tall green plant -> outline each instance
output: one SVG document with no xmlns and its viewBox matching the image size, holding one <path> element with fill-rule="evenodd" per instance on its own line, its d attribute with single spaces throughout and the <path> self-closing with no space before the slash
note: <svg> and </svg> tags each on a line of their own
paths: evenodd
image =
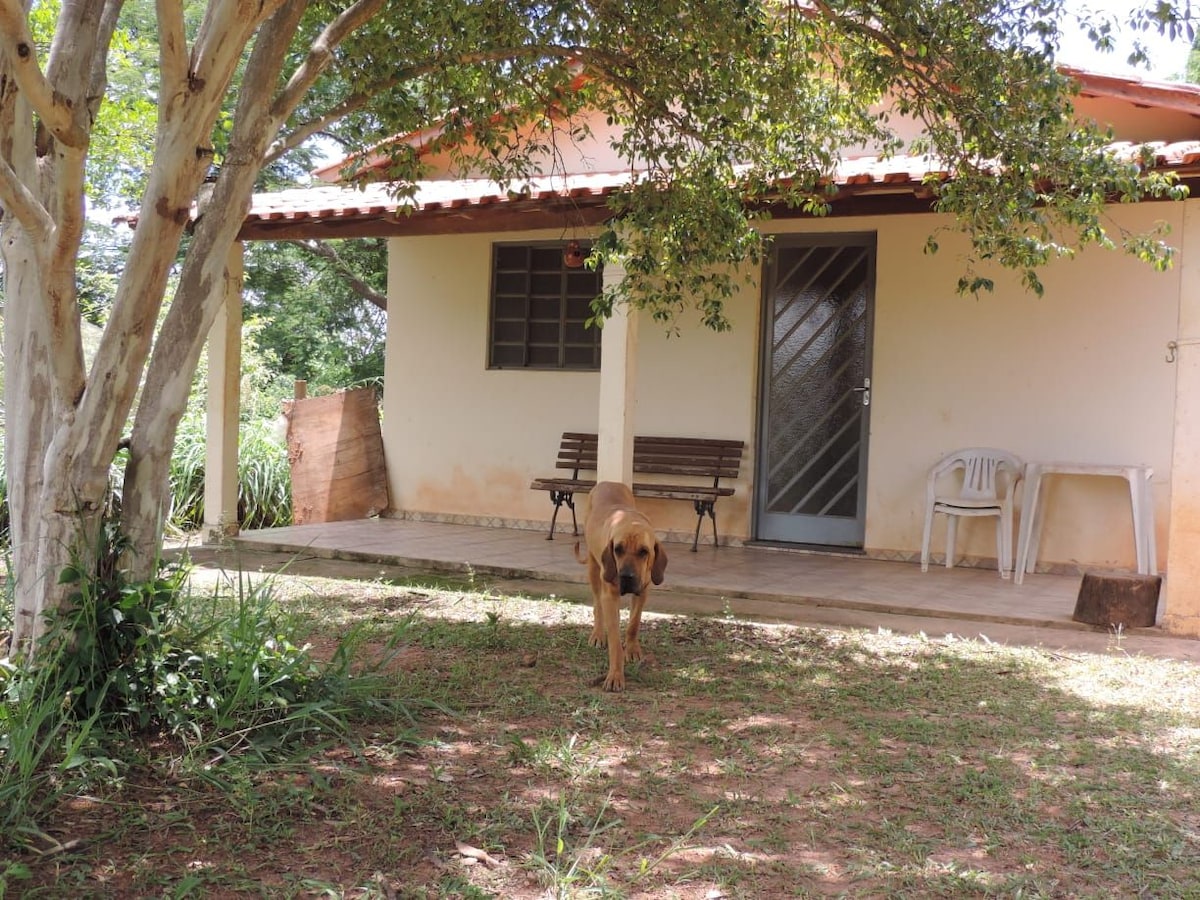
<svg viewBox="0 0 1200 900">
<path fill-rule="evenodd" d="M 375 654 L 364 651 L 365 630 L 351 628 L 328 660 L 314 658 L 276 602 L 272 579 L 223 578 L 208 596 L 191 594 L 185 565 L 161 566 L 159 575 L 147 583 L 130 582 L 119 567 L 123 546 L 112 522 L 107 522 L 90 555 L 73 563 L 61 576 L 71 589 L 69 607 L 52 617 L 44 647 L 34 661 L 0 661 L 0 840 L 41 833 L 35 823 L 63 794 L 99 777 L 118 777 L 127 736 L 148 731 L 173 737 L 180 745 L 179 763 L 219 782 L 210 771 L 213 758 L 270 764 L 326 736 L 349 740 L 349 723 L 368 715 L 412 722 L 422 703 L 398 696 L 395 681 L 385 670 L 410 621 L 401 622 Z"/>
<path fill-rule="evenodd" d="M 290 471 L 285 444 L 279 435 L 277 422 L 260 419 L 243 423 L 240 429 L 238 473 L 239 491 L 238 510 L 239 522 L 243 528 L 259 528 L 286 525 L 292 522 Z M 204 521 L 204 493 L 206 438 L 203 418 L 190 416 L 181 423 L 170 467 L 171 507 L 168 519 L 168 526 L 180 532 L 190 532 L 199 529 Z"/>
<path fill-rule="evenodd" d="M 61 701 L 67 684 L 61 669 L 69 648 L 61 643 L 51 656 L 35 667 L 19 668 L 9 659 L 0 660 L 0 834 L 14 835 L 22 828 L 26 828 L 54 803 L 63 789 L 86 780 L 94 773 L 116 774 L 116 765 L 100 748 L 99 711 L 80 719 Z"/>
<path fill-rule="evenodd" d="M 259 420 L 241 427 L 238 473 L 239 479 L 239 517 L 242 527 L 251 529 L 291 524 L 292 518 L 290 470 L 286 444 L 279 438 L 276 421 Z"/>
<path fill-rule="evenodd" d="M 79 680 L 71 669 L 78 664 L 80 649 L 71 638 L 67 629 L 59 627 L 34 665 L 7 657 L 0 658 L 0 834 L 16 834 L 33 829 L 30 824 L 55 802 L 61 790 L 88 780 L 93 773 L 116 774 L 116 764 L 101 751 L 101 720 L 106 684 L 89 692 L 95 707 L 90 711 L 75 702 Z M 4 878 L 18 874 L 10 871 Z"/>
</svg>

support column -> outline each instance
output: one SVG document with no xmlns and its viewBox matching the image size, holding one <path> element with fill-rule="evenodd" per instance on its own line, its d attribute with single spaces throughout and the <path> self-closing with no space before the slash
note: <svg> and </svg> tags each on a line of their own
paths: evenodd
<svg viewBox="0 0 1200 900">
<path fill-rule="evenodd" d="M 598 428 L 597 475 L 598 481 L 616 481 L 633 484 L 633 445 L 636 396 L 637 311 L 621 305 L 616 307 L 602 329 Z M 619 265 L 605 265 L 603 280 L 606 287 L 624 279 L 625 271 Z"/>
<path fill-rule="evenodd" d="M 224 293 L 208 337 L 208 368 L 204 513 L 204 538 L 206 542 L 215 542 L 238 533 L 238 438 L 240 406 L 243 256 L 243 244 L 235 241 L 226 264 L 225 276 L 217 289 Z"/>
<path fill-rule="evenodd" d="M 1174 351 L 1176 371 L 1176 388 L 1172 463 L 1170 477 L 1170 502 L 1168 536 L 1167 570 L 1163 627 L 1168 632 L 1183 636 L 1200 636 L 1200 555 L 1195 551 L 1200 545 L 1200 200 L 1187 200 L 1184 209 L 1181 255 L 1179 327 Z"/>
</svg>

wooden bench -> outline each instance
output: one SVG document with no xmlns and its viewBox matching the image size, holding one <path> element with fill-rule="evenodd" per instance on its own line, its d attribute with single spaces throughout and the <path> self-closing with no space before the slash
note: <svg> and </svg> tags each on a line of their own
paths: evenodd
<svg viewBox="0 0 1200 900">
<path fill-rule="evenodd" d="M 720 485 L 721 479 L 737 479 L 744 446 L 744 441 L 672 437 L 634 436 L 633 467 L 635 474 L 654 477 L 652 481 L 635 481 L 631 488 L 637 497 L 691 501 L 698 516 L 692 551 L 697 551 L 700 530 L 705 514 L 713 521 L 714 546 L 718 539 L 714 508 L 718 497 L 733 495 L 734 488 Z M 596 483 L 595 479 L 580 477 L 583 472 L 595 472 L 597 463 L 597 435 L 593 433 L 563 432 L 555 467 L 571 472 L 570 477 L 551 477 L 534 479 L 530 489 L 548 491 L 555 507 L 547 540 L 553 540 L 558 513 L 564 504 L 572 511 L 573 534 L 579 535 L 573 494 L 589 492 Z M 711 480 L 711 484 L 662 483 L 660 476 L 690 476 Z"/>
</svg>

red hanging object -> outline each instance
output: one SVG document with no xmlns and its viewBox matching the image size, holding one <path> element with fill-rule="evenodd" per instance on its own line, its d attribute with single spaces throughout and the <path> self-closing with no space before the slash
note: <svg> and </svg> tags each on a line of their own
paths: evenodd
<svg viewBox="0 0 1200 900">
<path fill-rule="evenodd" d="M 584 266 L 585 259 L 585 255 L 578 241 L 572 240 L 565 245 L 563 257 L 566 268 L 580 268 Z"/>
</svg>

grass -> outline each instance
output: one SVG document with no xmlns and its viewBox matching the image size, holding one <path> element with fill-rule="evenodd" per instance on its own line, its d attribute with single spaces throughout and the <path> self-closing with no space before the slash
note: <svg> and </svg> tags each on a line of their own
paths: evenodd
<svg viewBox="0 0 1200 900">
<path fill-rule="evenodd" d="M 83 841 L 83 850 L 42 856 L 15 843 L 0 883 L 21 896 L 416 897 L 1032 897 L 1200 897 L 1200 670 L 1189 664 L 1122 653 L 1070 654 L 970 640 L 749 624 L 725 618 L 646 616 L 643 642 L 652 659 L 631 667 L 625 695 L 604 694 L 590 684 L 606 665 L 602 652 L 586 646 L 591 609 L 559 598 L 522 596 L 476 580 L 341 581 L 285 575 L 276 580 L 276 601 L 310 636 L 316 653 L 330 652 L 341 630 L 357 629 L 364 659 L 406 625 L 386 690 L 432 704 L 415 722 L 383 713 L 358 719 L 351 735 L 311 745 L 270 767 L 214 758 L 211 777 L 174 767 L 169 744 L 147 740 L 119 782 L 81 796 L 64 795 L 40 827 L 60 842 Z"/>
</svg>

